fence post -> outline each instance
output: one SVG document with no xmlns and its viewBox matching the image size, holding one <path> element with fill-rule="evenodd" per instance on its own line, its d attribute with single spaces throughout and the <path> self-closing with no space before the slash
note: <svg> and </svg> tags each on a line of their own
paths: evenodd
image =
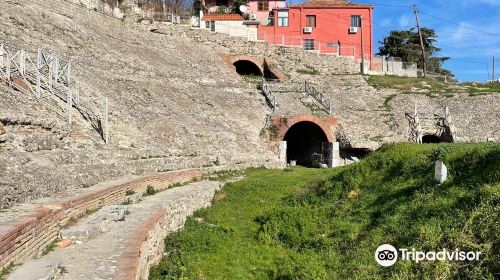
<svg viewBox="0 0 500 280">
<path fill-rule="evenodd" d="M 59 75 L 60 67 L 59 59 L 55 54 L 53 61 L 54 65 L 53 69 L 54 73 L 53 74 L 54 82 L 57 83 L 59 79 Z"/>
<path fill-rule="evenodd" d="M 53 60 L 53 55 L 51 52 L 48 57 L 48 61 L 46 61 L 46 63 L 48 67 L 48 75 L 49 89 L 52 89 L 53 85 L 53 75 L 54 69 L 53 71 L 54 65 Z"/>
<path fill-rule="evenodd" d="M 25 49 L 21 49 L 19 55 L 19 70 L 20 74 L 24 77 L 25 73 Z"/>
<path fill-rule="evenodd" d="M 320 54 L 321 52 L 321 41 L 318 40 L 318 50 Z"/>
<path fill-rule="evenodd" d="M 41 95 L 41 75 L 40 71 L 42 67 L 41 65 L 42 63 L 42 50 L 39 48 L 38 47 L 37 54 L 37 59 L 36 72 L 37 80 L 36 91 L 36 95 L 39 99 Z"/>
<path fill-rule="evenodd" d="M 67 73 L 66 71 L 68 86 L 71 82 L 72 66 L 71 61 L 70 60 L 67 65 Z"/>
<path fill-rule="evenodd" d="M 6 67 L 6 79 L 7 83 L 10 87 L 12 90 L 12 84 L 10 78 L 11 80 L 11 59 L 7 52 L 5 67 Z"/>
<path fill-rule="evenodd" d="M 0 45 L 0 67 L 1 69 L 4 65 L 4 47 L 3 45 L 4 44 Z"/>
<path fill-rule="evenodd" d="M 104 140 L 107 145 L 109 142 L 109 119 L 108 112 L 109 114 L 108 107 L 108 99 L 106 95 L 104 105 L 104 132 L 103 130 L 104 136 Z"/>
<path fill-rule="evenodd" d="M 71 127 L 72 120 L 72 116 L 71 112 L 73 104 L 72 106 L 72 94 L 71 90 L 68 90 L 68 98 L 67 102 L 68 106 L 68 121 Z"/>
<path fill-rule="evenodd" d="M 285 44 L 285 35 L 282 35 L 282 46 L 286 45 Z"/>
</svg>

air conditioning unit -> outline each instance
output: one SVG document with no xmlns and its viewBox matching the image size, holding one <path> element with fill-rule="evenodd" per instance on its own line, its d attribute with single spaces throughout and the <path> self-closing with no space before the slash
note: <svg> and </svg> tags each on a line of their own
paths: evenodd
<svg viewBox="0 0 500 280">
<path fill-rule="evenodd" d="M 304 33 L 312 33 L 312 29 L 313 31 L 312 27 L 304 27 Z"/>
<path fill-rule="evenodd" d="M 356 34 L 358 31 L 358 27 L 350 27 L 349 29 L 349 33 L 352 34 Z"/>
<path fill-rule="evenodd" d="M 257 15 L 253 14 L 250 15 L 250 20 L 257 20 Z"/>
</svg>

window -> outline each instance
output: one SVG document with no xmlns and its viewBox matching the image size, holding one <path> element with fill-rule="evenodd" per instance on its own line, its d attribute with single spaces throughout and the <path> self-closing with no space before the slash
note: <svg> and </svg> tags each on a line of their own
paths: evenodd
<svg viewBox="0 0 500 280">
<path fill-rule="evenodd" d="M 307 15 L 306 18 L 306 27 L 316 27 L 316 16 L 314 15 Z"/>
<path fill-rule="evenodd" d="M 261 11 L 268 11 L 269 9 L 269 1 L 267 0 L 258 0 L 258 10 Z"/>
<path fill-rule="evenodd" d="M 315 48 L 315 44 L 314 39 L 305 39 L 304 42 L 304 50 L 314 50 Z"/>
<path fill-rule="evenodd" d="M 205 24 L 205 26 L 207 29 L 210 28 L 210 21 L 206 21 Z"/>
<path fill-rule="evenodd" d="M 352 17 L 351 15 L 351 27 L 361 27 L 361 16 L 357 15 L 353 15 Z"/>
<path fill-rule="evenodd" d="M 288 11 L 278 11 L 278 26 L 283 27 L 287 27 L 288 25 Z"/>
<path fill-rule="evenodd" d="M 215 21 L 211 21 L 211 27 L 210 28 L 212 29 L 209 29 L 213 32 L 215 32 Z"/>
</svg>

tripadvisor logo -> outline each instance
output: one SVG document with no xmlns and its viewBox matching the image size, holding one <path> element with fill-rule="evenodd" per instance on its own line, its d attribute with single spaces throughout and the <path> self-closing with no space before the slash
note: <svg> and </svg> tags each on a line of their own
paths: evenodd
<svg viewBox="0 0 500 280">
<path fill-rule="evenodd" d="M 387 267 L 394 265 L 398 259 L 405 261 L 412 261 L 416 263 L 423 261 L 472 261 L 478 261 L 482 252 L 478 251 L 462 251 L 458 249 L 453 250 L 443 249 L 439 251 L 418 251 L 414 249 L 409 250 L 404 248 L 397 249 L 393 246 L 389 244 L 383 244 L 376 249 L 375 254 L 375 259 L 378 264 L 382 266 Z"/>
</svg>

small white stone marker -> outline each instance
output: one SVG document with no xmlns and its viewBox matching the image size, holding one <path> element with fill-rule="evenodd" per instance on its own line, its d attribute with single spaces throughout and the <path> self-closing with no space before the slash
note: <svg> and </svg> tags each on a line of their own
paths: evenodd
<svg viewBox="0 0 500 280">
<path fill-rule="evenodd" d="M 442 161 L 437 161 L 435 165 L 435 180 L 440 184 L 444 183 L 447 179 L 447 168 Z"/>
<path fill-rule="evenodd" d="M 287 157 L 287 141 L 281 141 L 279 145 L 279 160 L 284 163 L 286 163 Z"/>
</svg>

